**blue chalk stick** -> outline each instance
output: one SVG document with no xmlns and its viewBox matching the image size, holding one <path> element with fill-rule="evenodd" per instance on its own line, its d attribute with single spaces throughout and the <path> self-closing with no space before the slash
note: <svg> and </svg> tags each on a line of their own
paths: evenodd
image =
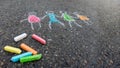
<svg viewBox="0 0 120 68">
<path fill-rule="evenodd" d="M 31 56 L 33 54 L 30 52 L 25 52 L 27 53 L 23 53 L 19 55 L 13 56 L 10 60 L 13 62 L 17 62 L 21 59 L 20 58 L 27 56 Z"/>
</svg>

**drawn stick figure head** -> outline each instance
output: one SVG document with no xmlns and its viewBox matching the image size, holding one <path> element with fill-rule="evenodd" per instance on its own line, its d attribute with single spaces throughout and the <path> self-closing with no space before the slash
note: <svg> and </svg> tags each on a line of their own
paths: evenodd
<svg viewBox="0 0 120 68">
<path fill-rule="evenodd" d="M 54 11 L 46 11 L 46 14 L 50 13 L 54 13 Z"/>
<path fill-rule="evenodd" d="M 77 12 L 73 12 L 74 15 L 77 15 L 79 13 Z"/>
<path fill-rule="evenodd" d="M 58 12 L 62 14 L 63 12 L 64 11 L 60 11 Z"/>
<path fill-rule="evenodd" d="M 29 12 L 28 15 L 37 15 L 37 13 L 35 12 Z"/>
</svg>

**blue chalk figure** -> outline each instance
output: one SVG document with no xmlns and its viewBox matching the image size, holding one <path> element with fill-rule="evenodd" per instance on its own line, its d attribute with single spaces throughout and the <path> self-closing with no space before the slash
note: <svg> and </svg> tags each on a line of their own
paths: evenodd
<svg viewBox="0 0 120 68">
<path fill-rule="evenodd" d="M 10 60 L 13 62 L 17 62 L 21 59 L 20 58 L 27 56 L 31 56 L 33 54 L 30 52 L 25 52 L 27 53 L 23 53 L 19 55 L 13 56 Z"/>
<path fill-rule="evenodd" d="M 44 19 L 47 15 L 48 16 L 50 20 L 49 23 L 49 28 L 52 29 L 51 26 L 52 23 L 59 23 L 63 26 L 65 26 L 64 23 L 63 23 L 56 18 L 56 17 L 60 17 L 58 16 L 52 11 L 48 11 L 47 13 L 46 11 L 46 15 L 42 18 Z"/>
</svg>

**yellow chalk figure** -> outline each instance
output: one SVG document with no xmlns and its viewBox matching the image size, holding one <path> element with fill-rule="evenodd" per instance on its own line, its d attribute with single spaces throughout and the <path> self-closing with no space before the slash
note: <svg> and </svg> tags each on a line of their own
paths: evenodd
<svg viewBox="0 0 120 68">
<path fill-rule="evenodd" d="M 20 54 L 22 52 L 21 49 L 15 47 L 9 46 L 8 45 L 4 47 L 4 50 L 12 53 Z"/>
</svg>

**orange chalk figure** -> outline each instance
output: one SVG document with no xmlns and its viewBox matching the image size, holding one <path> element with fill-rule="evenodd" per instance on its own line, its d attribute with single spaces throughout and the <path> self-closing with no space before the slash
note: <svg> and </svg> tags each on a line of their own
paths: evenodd
<svg viewBox="0 0 120 68">
<path fill-rule="evenodd" d="M 20 49 L 21 48 L 26 51 L 31 52 L 35 55 L 36 53 L 37 55 L 37 51 L 27 45 L 23 43 L 20 45 Z"/>
<path fill-rule="evenodd" d="M 74 13 L 77 17 L 78 18 L 88 25 L 91 25 L 92 23 L 88 17 L 83 15 L 79 15 L 78 13 L 74 12 L 73 15 Z"/>
<path fill-rule="evenodd" d="M 83 21 L 87 20 L 88 22 L 89 18 L 87 16 L 79 15 L 76 16 L 79 18 L 81 19 L 79 20 L 85 20 Z"/>
</svg>

